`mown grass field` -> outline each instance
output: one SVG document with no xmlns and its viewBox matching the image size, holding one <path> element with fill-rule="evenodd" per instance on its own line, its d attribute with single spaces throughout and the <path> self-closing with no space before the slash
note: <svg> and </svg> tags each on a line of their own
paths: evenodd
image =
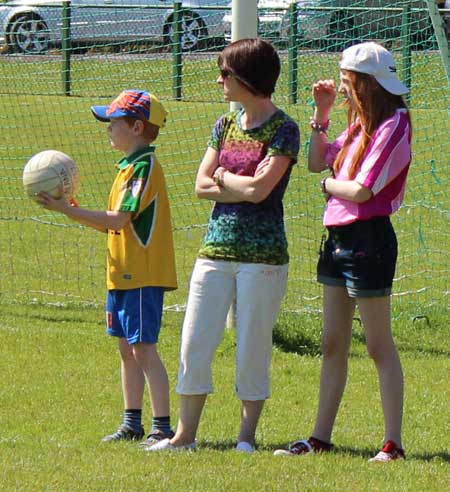
<svg viewBox="0 0 450 492">
<path fill-rule="evenodd" d="M 349 385 L 335 429 L 336 454 L 303 460 L 274 459 L 272 449 L 294 438 L 308 435 L 315 415 L 320 364 L 320 289 L 314 280 L 316 256 L 323 230 L 321 224 L 322 198 L 318 190 L 319 177 L 306 172 L 306 160 L 311 83 L 319 77 L 337 77 L 337 55 L 307 53 L 300 55 L 298 104 L 289 106 L 286 63 L 275 98 L 277 103 L 298 121 L 303 136 L 301 152 L 285 200 L 286 223 L 291 255 L 289 290 L 274 338 L 273 394 L 264 413 L 258 435 L 260 453 L 251 457 L 237 455 L 231 450 L 238 423 L 238 407 L 233 396 L 234 352 L 233 333 L 227 333 L 215 361 L 216 394 L 209 400 L 199 434 L 200 452 L 185 456 L 147 456 L 131 444 L 103 447 L 98 440 L 118 424 L 122 410 L 118 357 L 114 343 L 104 335 L 103 317 L 105 237 L 38 208 L 24 196 L 20 178 L 25 161 L 34 153 L 49 147 L 61 150 L 75 158 L 83 180 L 78 200 L 85 207 L 104 209 L 118 155 L 109 148 L 104 126 L 93 119 L 89 106 L 108 101 L 124 88 L 149 88 L 161 96 L 170 112 L 169 122 L 158 140 L 158 155 L 165 168 L 172 205 L 180 288 L 166 297 L 165 325 L 160 347 L 175 387 L 180 329 L 188 279 L 211 206 L 198 200 L 192 191 L 196 170 L 215 119 L 226 110 L 216 83 L 215 56 L 186 56 L 183 71 L 183 101 L 172 100 L 171 63 L 162 56 L 96 55 L 73 59 L 72 97 L 61 96 L 61 61 L 55 57 L 0 57 L 0 96 L 2 139 L 0 145 L 0 304 L 1 308 L 0 391 L 0 491 L 239 490 L 384 490 L 392 485 L 398 490 L 446 490 L 450 468 L 450 440 L 446 434 L 449 412 L 446 396 L 450 359 L 448 289 L 450 127 L 449 92 L 438 55 L 423 52 L 413 57 L 411 108 L 414 122 L 414 156 L 405 204 L 394 220 L 401 245 L 394 300 L 394 330 L 404 364 L 406 385 L 404 440 L 409 460 L 386 467 L 371 467 L 365 462 L 382 442 L 382 422 L 375 371 L 365 354 L 364 338 L 356 320 Z M 332 118 L 332 137 L 345 125 L 345 115 L 337 111 Z M 172 418 L 177 419 L 177 400 L 173 394 Z M 148 428 L 148 402 L 145 417 Z"/>
<path fill-rule="evenodd" d="M 104 334 L 102 310 L 2 305 L 0 372 L 2 376 L 0 418 L 0 490 L 65 492 L 158 490 L 163 491 L 325 491 L 384 491 L 387 487 L 402 491 L 447 491 L 450 468 L 450 440 L 447 431 L 450 412 L 447 399 L 450 364 L 449 311 L 435 312 L 431 326 L 404 316 L 393 324 L 404 367 L 406 389 L 404 431 L 407 461 L 386 466 L 369 465 L 367 461 L 381 443 L 383 436 L 382 419 L 374 367 L 366 356 L 359 325 L 355 327 L 348 385 L 333 436 L 337 451 L 331 455 L 286 459 L 272 456 L 273 450 L 295 438 L 309 436 L 316 410 L 320 360 L 317 354 L 320 323 L 318 316 L 295 319 L 295 328 L 303 333 L 305 345 L 302 349 L 297 342 L 297 354 L 278 344 L 274 347 L 272 395 L 266 405 L 257 434 L 259 449 L 253 456 L 237 455 L 232 448 L 237 433 L 239 408 L 234 396 L 234 334 L 227 332 L 216 356 L 214 367 L 215 394 L 208 399 L 199 433 L 199 450 L 193 454 L 147 455 L 132 442 L 106 446 L 98 441 L 119 423 L 122 409 L 118 356 L 115 343 Z M 160 345 L 173 389 L 176 379 L 181 313 L 167 312 Z M 150 418 L 149 405 L 146 397 L 143 421 L 148 428 Z M 178 418 L 177 397 L 172 395 L 172 419 Z"/>
</svg>

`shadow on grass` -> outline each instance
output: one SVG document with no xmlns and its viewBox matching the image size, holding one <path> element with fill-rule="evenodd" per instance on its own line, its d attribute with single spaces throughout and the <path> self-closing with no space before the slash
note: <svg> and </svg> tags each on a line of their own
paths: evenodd
<svg viewBox="0 0 450 492">
<path fill-rule="evenodd" d="M 236 445 L 236 441 L 229 439 L 223 440 L 217 441 L 219 440 L 214 440 L 200 439 L 198 442 L 198 446 L 201 450 L 203 448 L 218 451 L 228 451 L 234 449 Z"/>
<path fill-rule="evenodd" d="M 280 317 L 274 328 L 273 335 L 273 341 L 275 345 L 285 352 L 294 353 L 301 355 L 306 355 L 317 356 L 321 354 L 322 319 L 308 315 L 297 313 L 283 313 Z M 352 341 L 360 344 L 365 344 L 365 337 L 360 328 L 360 319 L 356 318 L 354 320 L 359 322 L 359 325 L 352 331 Z"/>
<path fill-rule="evenodd" d="M 321 354 L 321 343 L 322 321 L 320 316 L 312 316 L 309 314 L 291 312 L 281 314 L 274 328 L 273 335 L 273 342 L 281 351 L 303 355 L 317 356 Z M 399 331 L 395 336 L 397 349 L 401 352 L 412 354 L 417 356 L 450 357 L 450 350 L 435 347 L 434 339 L 430 337 L 424 340 L 418 336 L 413 338 L 409 330 Z M 352 346 L 355 350 L 350 351 L 350 357 L 354 357 L 358 358 L 367 355 L 365 348 L 366 344 L 366 338 L 359 318 L 355 316 L 354 320 L 352 334 Z M 364 351 L 360 350 L 364 347 Z"/>
<path fill-rule="evenodd" d="M 425 348 L 409 346 L 403 346 L 400 342 L 397 345 L 398 350 L 402 353 L 410 353 L 414 354 L 418 356 L 432 356 L 450 358 L 450 351 L 433 348 L 434 347 Z"/>
<path fill-rule="evenodd" d="M 335 455 L 344 455 L 355 458 L 361 458 L 368 460 L 374 456 L 377 452 L 377 448 L 354 448 L 343 446 L 334 446 L 332 453 Z M 415 460 L 427 462 L 432 462 L 437 461 L 450 463 L 450 453 L 446 451 L 439 451 L 435 453 L 407 453 L 406 456 L 407 461 L 411 460 Z M 278 449 L 286 449 L 289 444 L 285 442 L 283 443 L 275 444 L 267 446 L 261 446 L 257 449 L 261 451 L 267 451 L 272 452 Z"/>
<path fill-rule="evenodd" d="M 334 455 L 341 455 L 356 458 L 361 458 L 367 461 L 374 456 L 378 451 L 375 447 L 359 448 L 355 448 L 344 446 L 335 446 L 331 452 Z M 198 444 L 198 449 L 203 449 L 223 452 L 233 450 L 236 445 L 236 441 L 230 439 L 220 440 L 199 439 Z M 427 462 L 440 461 L 450 463 L 450 453 L 446 451 L 439 451 L 435 453 L 407 453 L 407 460 L 415 460 Z M 276 449 L 287 449 L 289 442 L 281 442 L 268 445 L 257 445 L 257 451 L 273 453 Z"/>
<path fill-rule="evenodd" d="M 450 453 L 443 451 L 439 451 L 435 453 L 408 453 L 406 449 L 406 457 L 407 461 L 412 460 L 418 460 L 427 462 L 438 461 L 450 462 Z M 340 447 L 336 447 L 333 452 L 339 454 L 344 454 L 353 457 L 359 457 L 368 459 L 372 457 L 376 454 L 377 450 L 373 448 L 360 448 Z"/>
<path fill-rule="evenodd" d="M 316 356 L 320 354 L 321 331 L 321 326 L 312 320 L 311 317 L 304 316 L 298 313 L 288 313 L 282 314 L 274 327 L 273 334 L 273 343 L 284 352 L 295 353 L 301 355 L 309 355 Z"/>
<path fill-rule="evenodd" d="M 443 461 L 449 463 L 450 463 L 450 453 L 445 451 L 440 451 L 442 452 L 431 453 L 413 454 L 407 455 L 407 458 L 425 461 L 427 462 L 438 461 Z"/>
</svg>

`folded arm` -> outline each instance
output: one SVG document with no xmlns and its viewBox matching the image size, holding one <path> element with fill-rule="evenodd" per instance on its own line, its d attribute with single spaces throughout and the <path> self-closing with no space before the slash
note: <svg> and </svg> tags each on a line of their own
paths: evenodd
<svg viewBox="0 0 450 492">
<path fill-rule="evenodd" d="M 227 171 L 223 168 L 219 167 L 215 172 L 216 179 L 220 185 L 242 201 L 255 203 L 259 203 L 266 199 L 285 173 L 290 165 L 291 158 L 286 156 L 273 156 L 263 160 L 257 169 L 254 176 L 240 176 Z"/>
<path fill-rule="evenodd" d="M 323 191 L 338 198 L 358 203 L 363 203 L 369 200 L 373 195 L 371 190 L 354 180 L 346 181 L 338 180 L 331 177 L 327 177 L 322 181 L 323 185 Z"/>
<path fill-rule="evenodd" d="M 199 168 L 196 179 L 195 187 L 195 191 L 198 197 L 211 200 L 222 203 L 237 203 L 242 201 L 242 198 L 235 195 L 228 190 L 218 184 L 213 175 L 219 166 L 219 154 L 215 149 L 208 147 Z"/>
</svg>

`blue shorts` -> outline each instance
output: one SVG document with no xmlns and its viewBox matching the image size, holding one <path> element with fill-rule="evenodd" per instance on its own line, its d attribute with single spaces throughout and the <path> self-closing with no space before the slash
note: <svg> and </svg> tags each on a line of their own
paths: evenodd
<svg viewBox="0 0 450 492">
<path fill-rule="evenodd" d="M 141 342 L 155 344 L 158 340 L 162 317 L 164 290 L 162 287 L 144 287 L 128 290 L 109 290 L 107 294 L 106 309 L 106 315 L 107 333 L 112 336 L 126 338 L 129 344 L 135 344 Z"/>
<path fill-rule="evenodd" d="M 328 238 L 322 243 L 317 269 L 317 281 L 326 285 L 346 287 L 350 297 L 372 297 L 387 296 L 391 293 L 397 258 L 397 239 L 389 217 L 378 217 L 365 221 L 359 221 L 346 225 L 328 227 Z"/>
</svg>

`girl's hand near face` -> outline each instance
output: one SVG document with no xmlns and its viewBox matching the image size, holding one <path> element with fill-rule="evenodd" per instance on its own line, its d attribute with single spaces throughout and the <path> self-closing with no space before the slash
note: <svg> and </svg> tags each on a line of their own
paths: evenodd
<svg viewBox="0 0 450 492">
<path fill-rule="evenodd" d="M 331 79 L 327 80 L 320 80 L 313 84 L 312 89 L 312 95 L 318 112 L 323 113 L 329 113 L 335 101 L 337 94 L 335 81 Z"/>
</svg>

